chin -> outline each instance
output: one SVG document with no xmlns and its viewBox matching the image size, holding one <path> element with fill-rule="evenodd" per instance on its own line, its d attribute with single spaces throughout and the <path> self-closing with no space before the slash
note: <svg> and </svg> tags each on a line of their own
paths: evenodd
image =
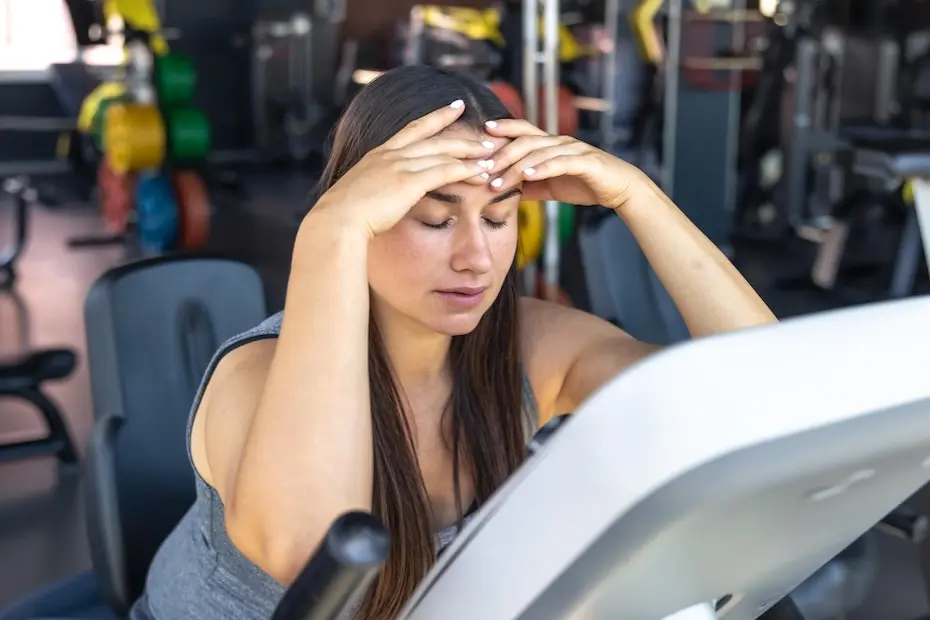
<svg viewBox="0 0 930 620">
<path fill-rule="evenodd" d="M 424 317 L 424 322 L 432 330 L 438 333 L 450 336 L 459 336 L 468 334 L 475 330 L 484 314 L 485 313 L 476 311 L 467 313 L 447 314 L 439 316 Z"/>
</svg>

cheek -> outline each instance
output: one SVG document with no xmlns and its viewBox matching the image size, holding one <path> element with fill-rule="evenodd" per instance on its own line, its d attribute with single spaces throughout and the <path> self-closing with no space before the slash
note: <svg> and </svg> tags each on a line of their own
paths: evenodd
<svg viewBox="0 0 930 620">
<path fill-rule="evenodd" d="M 368 271 L 370 284 L 376 291 L 388 293 L 394 288 L 404 286 L 409 289 L 410 283 L 423 282 L 430 269 L 440 263 L 436 259 L 442 248 L 429 235 L 425 235 L 402 222 L 393 229 L 374 238 L 369 245 Z"/>
<path fill-rule="evenodd" d="M 518 240 L 516 226 L 515 224 L 495 232 L 491 240 L 491 251 L 494 258 L 496 271 L 506 274 L 515 259 Z"/>
</svg>

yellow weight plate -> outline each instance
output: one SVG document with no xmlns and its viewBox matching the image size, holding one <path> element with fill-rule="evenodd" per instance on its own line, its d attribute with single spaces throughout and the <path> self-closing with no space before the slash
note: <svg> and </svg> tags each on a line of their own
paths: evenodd
<svg viewBox="0 0 930 620">
<path fill-rule="evenodd" d="M 518 243 L 516 260 L 518 269 L 522 269 L 539 258 L 543 248 L 545 236 L 545 215 L 542 203 L 538 201 L 521 201 L 518 208 Z"/>
<path fill-rule="evenodd" d="M 128 103 L 116 103 L 109 106 L 106 111 L 106 128 L 104 132 L 104 150 L 115 172 L 122 174 L 160 167 L 165 160 L 166 152 L 166 141 L 164 121 L 159 110 L 153 106 Z"/>
</svg>

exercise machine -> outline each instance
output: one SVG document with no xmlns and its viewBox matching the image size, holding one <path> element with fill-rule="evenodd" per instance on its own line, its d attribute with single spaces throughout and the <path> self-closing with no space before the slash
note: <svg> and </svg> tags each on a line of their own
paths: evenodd
<svg viewBox="0 0 930 620">
<path fill-rule="evenodd" d="M 539 453 L 496 494 L 443 557 L 411 601 L 404 618 L 566 618 L 581 614 L 588 618 L 717 618 L 756 618 L 930 479 L 927 460 L 930 455 L 930 390 L 920 370 L 906 367 L 921 358 L 930 342 L 930 299 L 914 299 L 792 320 L 782 324 L 690 342 L 657 355 L 621 375 L 591 398 Z M 773 383 L 794 388 L 771 391 Z"/>
<path fill-rule="evenodd" d="M 801 620 L 802 616 L 788 594 L 811 573 L 849 545 L 930 480 L 930 389 L 917 362 L 930 345 L 930 298 L 897 301 L 822 314 L 692 342 L 666 350 L 617 377 L 585 403 L 570 421 L 494 495 L 441 558 L 407 605 L 402 620 L 496 618 L 607 618 L 696 620 L 733 619 Z M 356 528 L 367 552 L 355 564 L 356 575 L 377 564 L 384 533 L 364 520 L 369 532 Z M 295 600 L 315 593 L 300 579 L 286 599 L 294 610 Z M 333 556 L 332 546 L 325 543 L 308 568 Z M 274 618 L 336 618 L 326 613 L 282 614 Z M 793 388 L 771 391 L 772 379 Z"/>
</svg>

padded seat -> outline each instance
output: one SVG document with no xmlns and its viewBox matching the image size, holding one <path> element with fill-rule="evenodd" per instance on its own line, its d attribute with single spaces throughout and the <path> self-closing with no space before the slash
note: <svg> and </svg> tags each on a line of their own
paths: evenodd
<svg viewBox="0 0 930 620">
<path fill-rule="evenodd" d="M 14 357 L 0 358 L 0 395 L 8 395 L 30 387 L 35 388 L 45 381 L 59 380 L 64 379 L 71 375 L 76 366 L 76 355 L 73 350 L 60 348 L 37 351 Z"/>
</svg>

